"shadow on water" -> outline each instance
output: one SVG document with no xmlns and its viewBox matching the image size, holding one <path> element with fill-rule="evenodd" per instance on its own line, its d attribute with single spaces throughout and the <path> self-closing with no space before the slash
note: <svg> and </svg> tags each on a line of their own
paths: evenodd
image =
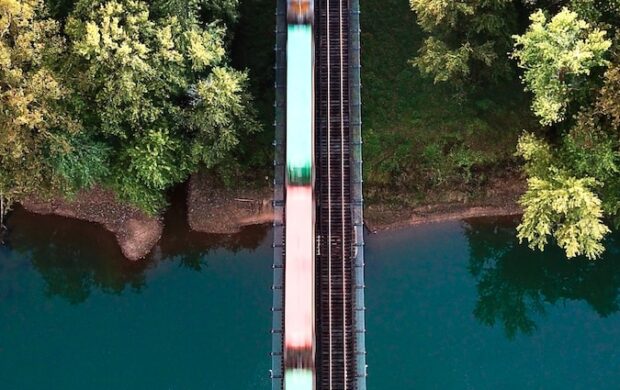
<svg viewBox="0 0 620 390">
<path fill-rule="evenodd" d="M 165 226 L 162 238 L 150 255 L 150 260 L 154 261 L 163 260 L 178 260 L 180 265 L 192 269 L 199 270 L 207 265 L 205 255 L 214 250 L 221 249 L 236 253 L 242 250 L 254 250 L 264 241 L 269 230 L 269 225 L 248 226 L 242 229 L 240 233 L 234 234 L 210 234 L 202 233 L 191 230 L 187 223 L 186 196 L 186 186 L 180 186 L 172 192 L 171 201 L 172 206 L 168 210 L 164 216 Z"/>
<path fill-rule="evenodd" d="M 206 254 L 214 250 L 223 249 L 234 252 L 257 249 L 268 233 L 268 226 L 248 227 L 238 234 L 226 235 L 205 234 L 191 231 L 186 221 L 185 186 L 181 186 L 172 192 L 172 205 L 164 217 L 166 227 L 160 241 L 146 259 L 135 262 L 128 261 L 123 256 L 113 234 L 96 224 L 55 216 L 38 215 L 29 212 L 17 205 L 7 219 L 7 233 L 4 238 L 4 247 L 0 246 L 0 258 L 5 257 L 28 259 L 31 265 L 44 279 L 46 296 L 56 296 L 75 304 L 84 302 L 95 289 L 112 294 L 121 294 L 127 289 L 138 292 L 146 286 L 146 271 L 155 268 L 162 262 L 178 262 L 179 266 L 199 271 L 206 267 Z M 0 261 L 0 280 L 4 279 L 1 274 L 8 273 L 8 267 L 17 266 L 15 262 Z M 5 284 L 0 290 L 0 297 L 11 293 L 11 284 Z"/>
<path fill-rule="evenodd" d="M 559 249 L 550 247 L 543 253 L 531 251 L 526 245 L 519 244 L 515 230 L 517 220 L 512 218 L 496 218 L 498 219 L 468 220 L 465 224 L 465 232 L 470 248 L 469 271 L 477 283 L 478 299 L 473 313 L 481 323 L 492 326 L 498 323 L 503 326 L 508 337 L 513 338 L 520 333 L 530 336 L 536 329 L 535 317 L 545 315 L 545 307 L 567 301 L 586 301 L 602 318 L 611 315 L 620 309 L 618 296 L 620 289 L 620 236 L 616 234 L 609 238 L 606 245 L 607 251 L 601 260 L 591 261 L 583 258 L 567 260 Z"/>
</svg>

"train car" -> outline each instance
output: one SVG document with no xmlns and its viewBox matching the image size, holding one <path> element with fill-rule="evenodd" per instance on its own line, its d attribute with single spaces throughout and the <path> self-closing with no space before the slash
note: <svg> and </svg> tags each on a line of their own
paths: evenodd
<svg viewBox="0 0 620 390">
<path fill-rule="evenodd" d="M 288 24 L 287 33 L 286 171 L 285 240 L 285 297 L 284 352 L 284 390 L 314 390 L 316 386 L 314 358 L 315 354 L 315 230 L 314 167 L 314 50 L 313 33 L 314 7 L 313 0 L 288 0 L 287 15 Z"/>
<path fill-rule="evenodd" d="M 289 24 L 299 24 L 312 25 L 314 21 L 314 0 L 288 0 L 287 11 L 287 20 Z"/>
</svg>

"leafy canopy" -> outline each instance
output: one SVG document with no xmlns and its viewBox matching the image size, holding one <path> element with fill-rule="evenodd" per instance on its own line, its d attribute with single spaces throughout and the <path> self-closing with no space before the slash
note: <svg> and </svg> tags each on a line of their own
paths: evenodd
<svg viewBox="0 0 620 390">
<path fill-rule="evenodd" d="M 187 2 L 187 8 L 173 12 L 169 2 L 154 2 L 155 14 L 147 3 L 133 0 L 91 1 L 79 1 L 67 20 L 66 29 L 71 45 L 68 65 L 79 70 L 71 80 L 78 92 L 73 98 L 73 107 L 83 121 L 88 134 L 112 147 L 110 185 L 123 197 L 150 211 L 158 210 L 164 204 L 163 190 L 184 180 L 201 165 L 212 168 L 231 156 L 242 135 L 257 129 L 249 108 L 249 97 L 245 90 L 247 75 L 228 66 L 224 44 L 225 30 L 221 24 L 214 23 L 206 25 L 199 23 L 200 1 Z"/>
<path fill-rule="evenodd" d="M 420 48 L 418 56 L 411 61 L 423 74 L 433 78 L 435 83 L 448 82 L 461 88 L 465 82 L 478 81 L 505 76 L 508 71 L 506 53 L 510 45 L 510 32 L 514 27 L 516 16 L 511 0 L 476 0 L 472 1 L 452 0 L 410 0 L 410 6 L 417 16 L 418 23 L 429 35 Z"/>
<path fill-rule="evenodd" d="M 593 178 L 578 178 L 570 176 L 566 171 L 547 163 L 554 160 L 549 145 L 531 135 L 527 134 L 520 139 L 518 146 L 518 154 L 526 160 L 525 168 L 529 177 L 527 190 L 519 202 L 525 208 L 522 221 L 518 228 L 518 237 L 520 241 L 528 241 L 531 248 L 543 250 L 551 235 L 559 246 L 564 249 L 568 258 L 584 255 L 590 259 L 598 258 L 605 251 L 601 241 L 610 230 L 602 221 L 603 215 L 602 202 L 594 190 L 600 184 Z"/>
<path fill-rule="evenodd" d="M 56 173 L 53 157 L 65 153 L 70 147 L 70 141 L 81 129 L 79 122 L 63 109 L 63 103 L 72 91 L 64 84 L 54 68 L 56 58 L 65 54 L 65 43 L 59 33 L 58 23 L 46 16 L 42 0 L 5 0 L 0 3 L 0 198 L 14 199 L 34 190 L 44 194 L 63 187 L 62 178 Z"/>
<path fill-rule="evenodd" d="M 242 139 L 258 129 L 251 106 L 246 73 L 233 69 L 227 62 L 225 25 L 216 19 L 235 20 L 237 0 L 103 0 L 51 1 L 54 11 L 63 22 L 62 26 L 46 14 L 43 0 L 0 0 L 0 178 L 0 198 L 20 199 L 34 192 L 41 195 L 71 195 L 80 189 L 100 185 L 114 190 L 122 199 L 132 202 L 148 212 L 157 212 L 165 203 L 165 190 L 184 180 L 201 166 L 217 169 L 234 161 L 235 150 Z"/>
<path fill-rule="evenodd" d="M 565 118 L 566 110 L 574 91 L 587 87 L 585 76 L 589 76 L 593 68 L 606 65 L 605 54 L 612 44 L 611 40 L 606 39 L 606 32 L 593 27 L 579 17 L 577 13 L 565 8 L 549 20 L 543 11 L 539 10 L 530 16 L 531 24 L 526 34 L 514 36 L 515 49 L 512 55 L 524 71 L 523 80 L 528 89 L 534 94 L 532 109 L 540 119 L 541 124 L 548 125 L 561 121 Z"/>
</svg>

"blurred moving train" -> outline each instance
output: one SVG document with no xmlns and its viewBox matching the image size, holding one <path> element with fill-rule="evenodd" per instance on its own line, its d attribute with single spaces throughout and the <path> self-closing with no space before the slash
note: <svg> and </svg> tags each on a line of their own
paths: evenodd
<svg viewBox="0 0 620 390">
<path fill-rule="evenodd" d="M 285 217 L 286 221 L 285 244 L 285 284 L 284 368 L 285 372 L 284 385 L 285 390 L 314 390 L 316 380 L 314 359 L 315 353 L 315 214 L 314 179 L 314 42 L 313 38 L 314 0 L 287 0 L 287 66 L 286 141 L 286 194 Z"/>
</svg>

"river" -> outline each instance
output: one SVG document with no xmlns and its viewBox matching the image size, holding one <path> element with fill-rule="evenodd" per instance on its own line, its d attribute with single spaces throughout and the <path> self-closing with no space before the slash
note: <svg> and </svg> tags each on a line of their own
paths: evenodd
<svg viewBox="0 0 620 390">
<path fill-rule="evenodd" d="M 181 211 L 172 211 L 167 214 L 164 236 L 147 261 L 132 263 L 123 260 L 112 236 L 96 225 L 50 216 L 36 216 L 17 208 L 8 219 L 9 232 L 0 248 L 0 382 L 3 389 L 269 389 L 272 255 L 270 229 L 256 226 L 232 236 L 213 236 L 188 231 Z M 482 219 L 473 221 L 434 224 L 367 236 L 366 294 L 369 389 L 592 389 L 616 389 L 620 380 L 620 235 L 609 238 L 607 255 L 599 261 L 565 260 L 557 249 L 534 254 L 514 239 L 514 219 Z"/>
</svg>

